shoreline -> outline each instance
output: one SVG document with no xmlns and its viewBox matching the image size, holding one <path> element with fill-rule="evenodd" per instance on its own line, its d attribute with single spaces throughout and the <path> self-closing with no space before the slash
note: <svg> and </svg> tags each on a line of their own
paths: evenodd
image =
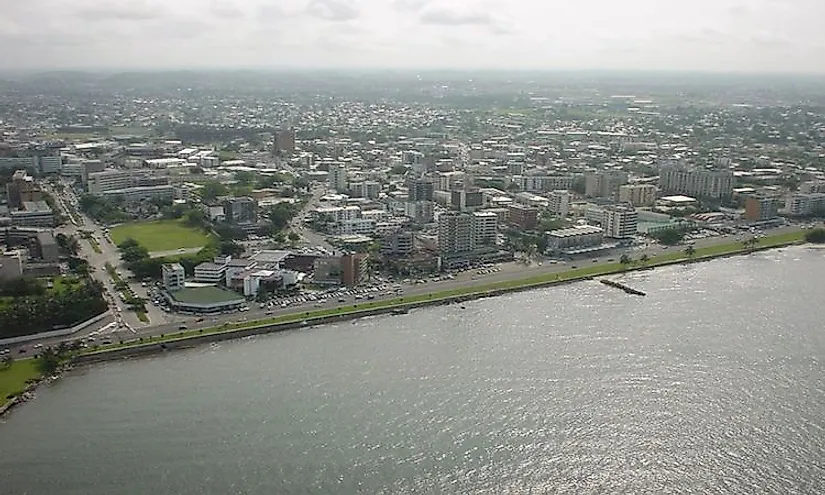
<svg viewBox="0 0 825 495">
<path fill-rule="evenodd" d="M 742 255 L 790 246 L 805 244 L 804 239 L 795 238 L 749 249 L 740 248 L 688 258 L 682 251 L 679 256 L 672 259 L 651 260 L 649 264 L 620 267 L 613 265 L 602 265 L 592 272 L 586 269 L 541 275 L 537 277 L 526 277 L 474 287 L 429 293 L 422 296 L 403 298 L 379 301 L 370 306 L 366 304 L 360 309 L 355 305 L 346 310 L 346 306 L 315 312 L 286 314 L 271 321 L 250 322 L 236 328 L 213 331 L 207 329 L 196 332 L 191 331 L 168 335 L 153 341 L 116 344 L 111 348 L 84 353 L 75 358 L 74 364 L 88 364 L 135 356 L 141 356 L 194 347 L 201 344 L 238 339 L 254 335 L 260 335 L 316 326 L 374 316 L 404 312 L 425 307 L 459 303 L 517 292 L 556 286 L 608 276 L 675 265 L 689 264 Z M 577 271 L 584 273 L 564 276 Z M 771 242 L 770 236 L 764 240 Z"/>
<path fill-rule="evenodd" d="M 748 249 L 739 244 L 734 248 L 729 245 L 713 248 L 703 248 L 711 252 L 689 257 L 682 251 L 651 259 L 648 263 L 624 266 L 617 263 L 517 279 L 403 298 L 378 301 L 359 309 L 358 305 L 338 307 L 328 310 L 283 315 L 268 321 L 250 322 L 236 328 L 222 329 L 218 327 L 169 335 L 153 339 L 128 342 L 74 356 L 65 369 L 116 360 L 155 355 L 177 350 L 191 349 L 201 345 L 299 329 L 381 315 L 390 315 L 430 306 L 454 304 L 536 289 L 552 287 L 604 277 L 657 268 L 703 262 L 797 245 L 805 245 L 804 233 L 800 232 L 793 235 L 786 234 L 762 239 L 767 244 Z M 51 377 L 38 377 L 37 381 L 27 386 L 24 392 L 0 406 L 0 419 L 18 405 L 31 400 L 37 387 L 56 378 Z M 25 394 L 29 394 L 26 399 L 21 398 Z"/>
</svg>

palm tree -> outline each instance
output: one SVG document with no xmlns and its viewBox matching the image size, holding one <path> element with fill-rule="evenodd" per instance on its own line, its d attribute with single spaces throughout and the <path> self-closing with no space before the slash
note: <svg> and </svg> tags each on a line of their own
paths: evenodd
<svg viewBox="0 0 825 495">
<path fill-rule="evenodd" d="M 751 252 L 755 249 L 758 244 L 758 239 L 755 237 L 751 237 L 753 238 L 746 239 L 743 243 L 744 248 L 749 252 Z"/>
<path fill-rule="evenodd" d="M 625 268 L 631 264 L 632 264 L 633 260 L 626 254 L 622 254 L 619 261 L 621 265 Z"/>
<path fill-rule="evenodd" d="M 684 251 L 687 257 L 689 258 L 693 258 L 695 254 L 695 249 L 692 245 L 688 245 L 685 249 Z"/>
<path fill-rule="evenodd" d="M 645 253 L 644 255 L 643 253 L 639 260 L 642 265 L 647 265 L 649 261 L 649 256 Z"/>
</svg>

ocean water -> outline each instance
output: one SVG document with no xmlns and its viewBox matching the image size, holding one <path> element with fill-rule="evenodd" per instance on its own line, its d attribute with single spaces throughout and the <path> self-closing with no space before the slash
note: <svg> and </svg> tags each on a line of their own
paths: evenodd
<svg viewBox="0 0 825 495">
<path fill-rule="evenodd" d="M 618 493 L 825 494 L 825 252 L 798 247 L 709 262 L 627 274 L 623 282 L 647 292 L 647 297 L 632 296 L 594 281 L 470 302 L 413 311 L 408 315 L 379 317 L 198 348 L 150 358 L 107 363 L 79 370 L 38 391 L 36 400 L 17 409 L 0 424 L 0 492 L 4 494 L 161 494 L 532 493 L 609 494 Z"/>
</svg>

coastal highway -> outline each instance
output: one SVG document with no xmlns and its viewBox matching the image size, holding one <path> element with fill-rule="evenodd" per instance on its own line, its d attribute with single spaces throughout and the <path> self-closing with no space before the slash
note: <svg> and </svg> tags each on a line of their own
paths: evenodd
<svg viewBox="0 0 825 495">
<path fill-rule="evenodd" d="M 473 269 L 456 274 L 454 279 L 416 283 L 400 284 L 403 292 L 399 294 L 387 291 L 370 292 L 377 301 L 481 285 L 567 271 L 574 267 L 597 266 L 601 264 L 615 263 L 624 252 L 636 260 L 645 253 L 650 257 L 672 251 L 682 251 L 685 247 L 679 246 L 667 248 L 660 245 L 647 245 L 620 250 L 598 257 L 591 257 L 553 264 L 548 262 L 526 264 L 519 261 L 495 265 L 496 270 L 486 274 L 479 274 L 479 270 Z M 180 324 L 185 324 L 189 330 L 216 327 L 226 323 L 239 323 L 290 314 L 298 314 L 320 309 L 328 309 L 357 302 L 351 295 L 345 297 L 347 303 L 339 303 L 335 297 L 329 299 L 324 303 L 310 302 L 285 308 L 261 309 L 255 305 L 248 311 L 213 317 L 208 316 L 201 322 L 197 322 L 197 317 L 171 314 L 166 315 L 167 323 L 136 328 L 132 331 L 124 331 L 110 336 L 113 341 L 120 339 L 129 340 L 139 337 L 156 336 L 178 332 Z M 695 240 L 695 247 L 699 248 L 742 241 L 753 236 L 749 233 L 705 238 Z M 767 236 L 800 231 L 800 227 L 791 226 L 777 228 L 766 231 Z M 46 345 L 55 345 L 66 338 L 45 340 L 38 343 Z M 88 330 L 72 337 L 79 338 L 89 334 Z"/>
</svg>

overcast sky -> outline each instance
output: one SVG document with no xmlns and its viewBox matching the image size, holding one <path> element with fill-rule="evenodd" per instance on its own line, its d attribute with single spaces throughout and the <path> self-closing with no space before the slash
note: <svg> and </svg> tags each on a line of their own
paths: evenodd
<svg viewBox="0 0 825 495">
<path fill-rule="evenodd" d="M 288 0 L 0 0 L 0 66 L 11 68 L 65 68 L 324 67 L 600 69 L 657 69 L 780 72 L 825 72 L 825 0 Z"/>
</svg>

